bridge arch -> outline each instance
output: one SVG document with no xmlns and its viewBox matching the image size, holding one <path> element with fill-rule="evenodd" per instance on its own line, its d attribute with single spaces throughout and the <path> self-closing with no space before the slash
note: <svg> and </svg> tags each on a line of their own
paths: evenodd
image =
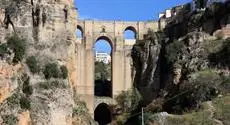
<svg viewBox="0 0 230 125">
<path fill-rule="evenodd" d="M 106 34 L 101 35 L 101 34 L 95 37 L 92 47 L 93 46 L 94 46 L 96 42 L 100 40 L 104 40 L 108 42 L 110 44 L 111 48 L 111 52 L 113 52 L 114 46 L 114 42 L 112 40 L 114 39 L 112 37 Z"/>
<path fill-rule="evenodd" d="M 94 120 L 98 122 L 99 124 L 100 125 L 104 125 L 108 124 L 112 122 L 112 112 L 110 107 L 106 103 L 102 103 L 98 105 L 94 111 Z"/>
<path fill-rule="evenodd" d="M 94 94 L 95 96 L 106 97 L 112 97 L 113 91 L 113 81 L 112 83 L 113 75 L 113 65 L 112 67 L 113 61 L 113 43 L 110 37 L 106 35 L 102 35 L 97 37 L 96 38 L 93 45 L 95 46 L 95 47 L 94 50 L 95 54 L 94 67 Z M 98 46 L 104 45 L 102 46 L 108 49 L 99 49 L 96 46 L 96 45 L 100 45 Z M 107 58 L 104 62 L 103 60 L 105 59 L 100 59 L 100 55 L 102 55 L 105 57 L 101 57 L 103 58 Z M 99 70 L 98 66 L 105 66 L 104 68 L 100 68 Z M 104 70 L 105 74 L 99 72 L 103 72 Z M 101 42 L 98 44 L 97 43 L 97 42 Z M 95 51 L 98 51 L 99 50 L 98 54 L 97 52 Z M 99 62 L 103 62 L 103 64 L 101 63 Z M 108 56 L 106 57 L 105 56 L 105 55 Z M 103 40 L 105 41 L 100 41 Z M 97 75 L 100 74 L 102 75 Z M 106 52 L 107 54 L 105 54 Z M 105 45 L 106 44 L 108 45 Z M 98 55 L 98 58 L 97 56 Z"/>
<path fill-rule="evenodd" d="M 83 40 L 84 36 L 84 32 L 83 28 L 79 25 L 77 25 L 77 36 L 78 38 L 82 38 Z"/>
<path fill-rule="evenodd" d="M 126 32 L 129 31 L 133 32 L 134 37 L 133 35 L 134 39 L 137 39 L 137 33 L 138 35 L 136 28 L 133 26 L 128 26 L 126 27 L 125 27 L 123 32 L 124 36 L 124 40 L 126 36 L 125 35 Z"/>
</svg>

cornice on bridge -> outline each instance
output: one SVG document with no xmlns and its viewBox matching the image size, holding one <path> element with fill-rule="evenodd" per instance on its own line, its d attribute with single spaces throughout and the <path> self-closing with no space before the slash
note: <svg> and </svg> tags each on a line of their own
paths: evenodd
<svg viewBox="0 0 230 125">
<path fill-rule="evenodd" d="M 93 20 L 89 19 L 84 19 L 86 20 L 82 19 L 79 19 L 76 21 L 81 22 L 90 22 L 105 23 L 157 23 L 158 21 L 159 20 L 154 20 L 140 21 L 132 21 L 118 20 L 95 20 L 91 19 Z"/>
</svg>

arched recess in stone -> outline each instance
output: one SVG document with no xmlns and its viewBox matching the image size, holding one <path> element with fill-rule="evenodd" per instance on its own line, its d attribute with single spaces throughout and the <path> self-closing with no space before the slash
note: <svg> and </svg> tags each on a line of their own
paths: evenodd
<svg viewBox="0 0 230 125">
<path fill-rule="evenodd" d="M 95 40 L 93 46 L 97 41 L 102 40 L 104 40 L 108 42 L 110 45 L 112 50 L 110 51 L 113 52 L 114 46 L 114 44 L 112 40 L 112 37 L 103 35 L 99 35 L 101 36 L 97 36 Z"/>
<path fill-rule="evenodd" d="M 112 70 L 113 50 L 113 44 L 111 40 L 108 36 L 99 36 L 95 41 L 93 45 L 94 45 L 94 53 L 95 57 L 94 64 L 95 68 L 94 69 L 94 80 L 95 84 L 94 93 L 95 96 L 108 97 L 112 97 L 112 84 L 113 86 L 112 80 L 112 76 L 113 68 Z M 97 43 L 102 43 L 102 44 L 98 44 L 102 47 L 105 47 L 110 49 L 108 51 L 102 48 L 102 49 L 97 50 L 96 45 L 98 45 Z M 103 59 L 100 59 L 100 55 L 106 56 L 109 58 L 107 58 L 108 60 L 107 61 L 103 61 Z M 98 66 L 102 67 L 102 68 L 98 68 Z M 108 44 L 106 45 L 102 45 L 104 44 Z M 105 68 L 106 66 L 106 69 L 103 68 Z"/>
<path fill-rule="evenodd" d="M 100 104 L 96 107 L 96 108 L 94 112 L 94 120 L 98 122 L 99 124 L 100 125 L 104 125 L 108 124 L 112 122 L 112 112 L 110 108 L 107 104 L 103 103 L 102 103 Z"/>
<path fill-rule="evenodd" d="M 129 26 L 125 28 L 124 31 L 124 39 L 137 39 L 137 31 L 133 26 Z"/>
<path fill-rule="evenodd" d="M 84 37 L 84 32 L 83 28 L 79 25 L 77 25 L 77 27 L 76 34 L 77 38 L 83 39 Z"/>
</svg>

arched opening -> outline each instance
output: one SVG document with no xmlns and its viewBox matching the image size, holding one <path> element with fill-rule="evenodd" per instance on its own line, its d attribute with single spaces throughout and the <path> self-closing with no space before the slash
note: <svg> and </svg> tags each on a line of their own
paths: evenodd
<svg viewBox="0 0 230 125">
<path fill-rule="evenodd" d="M 94 76 L 95 86 L 94 90 L 95 94 L 95 96 L 106 97 L 112 97 L 112 59 L 112 46 L 111 41 L 108 37 L 102 36 L 97 39 L 94 45 L 94 50 L 95 60 L 94 58 L 95 65 Z"/>
<path fill-rule="evenodd" d="M 79 39 L 83 39 L 84 36 L 83 29 L 82 27 L 78 25 L 77 28 L 76 35 L 78 40 Z"/>
<path fill-rule="evenodd" d="M 131 26 L 127 27 L 124 31 L 124 39 L 127 40 L 133 40 L 137 38 L 137 32 L 135 28 Z"/>
<path fill-rule="evenodd" d="M 99 124 L 100 125 L 106 125 L 112 122 L 112 114 L 110 109 L 108 105 L 104 103 L 100 103 L 102 104 L 99 104 L 96 108 L 94 112 L 94 120 L 98 122 Z"/>
</svg>

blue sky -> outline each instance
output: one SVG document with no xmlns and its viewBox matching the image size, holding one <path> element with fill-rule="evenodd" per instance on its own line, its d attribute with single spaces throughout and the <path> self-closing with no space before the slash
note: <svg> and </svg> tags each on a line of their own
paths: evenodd
<svg viewBox="0 0 230 125">
<path fill-rule="evenodd" d="M 75 0 L 75 5 L 78 9 L 79 13 L 79 18 L 81 19 L 85 19 L 106 20 L 115 20 L 136 21 L 156 20 L 158 19 L 158 15 L 160 12 L 164 12 L 164 10 L 171 7 L 189 2 L 193 1 L 191 0 Z M 104 51 L 108 52 L 109 50 L 108 45 L 103 43 L 104 42 L 100 42 L 95 48 L 104 49 L 98 51 Z"/>
</svg>

